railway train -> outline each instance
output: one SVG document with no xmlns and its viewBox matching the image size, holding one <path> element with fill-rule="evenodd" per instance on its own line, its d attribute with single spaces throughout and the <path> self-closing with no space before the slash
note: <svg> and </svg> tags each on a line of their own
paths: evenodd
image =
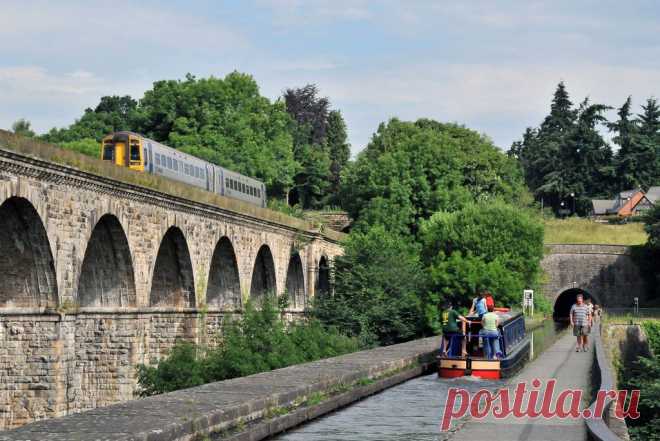
<svg viewBox="0 0 660 441">
<path fill-rule="evenodd" d="M 265 185 L 260 181 L 210 163 L 191 155 L 182 152 L 133 132 L 122 131 L 109 134 L 103 138 L 101 145 L 101 159 L 105 161 L 111 161 L 118 166 L 126 167 L 132 170 L 154 174 L 201 188 L 205 190 L 260 206 L 265 208 L 267 203 Z"/>
</svg>

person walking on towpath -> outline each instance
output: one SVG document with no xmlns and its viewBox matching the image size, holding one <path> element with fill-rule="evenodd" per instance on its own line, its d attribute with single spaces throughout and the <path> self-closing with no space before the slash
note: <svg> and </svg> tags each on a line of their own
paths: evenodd
<svg viewBox="0 0 660 441">
<path fill-rule="evenodd" d="M 576 352 L 584 351 L 588 351 L 588 335 L 589 335 L 592 323 L 592 317 L 589 306 L 584 303 L 584 299 L 582 294 L 578 294 L 576 298 L 576 303 L 571 307 L 570 314 L 570 323 L 573 328 L 573 333 L 577 340 Z"/>
<path fill-rule="evenodd" d="M 466 324 L 469 324 L 468 320 L 453 309 L 453 305 L 450 301 L 443 305 L 443 310 L 441 315 L 442 333 L 443 334 L 442 355 L 457 356 L 458 354 L 457 349 L 459 341 L 462 341 L 462 354 L 463 356 L 467 355 L 465 333 L 466 335 Z M 458 321 L 461 321 L 461 328 L 458 327 Z"/>
</svg>

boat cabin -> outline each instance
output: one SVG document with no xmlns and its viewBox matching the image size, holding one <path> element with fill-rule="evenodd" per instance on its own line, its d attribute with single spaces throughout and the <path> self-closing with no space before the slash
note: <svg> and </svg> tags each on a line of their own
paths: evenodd
<svg viewBox="0 0 660 441">
<path fill-rule="evenodd" d="M 446 354 L 441 354 L 438 358 L 438 376 L 448 378 L 471 375 L 483 378 L 496 379 L 509 377 L 519 370 L 529 357 L 530 341 L 525 331 L 525 323 L 523 313 L 511 311 L 507 308 L 496 308 L 495 312 L 498 316 L 498 337 L 487 337 L 480 336 L 482 325 L 478 316 L 467 316 L 468 322 L 465 334 L 461 333 L 450 336 L 450 345 Z M 497 338 L 499 349 L 490 359 L 486 357 L 485 345 L 490 344 L 487 339 Z"/>
</svg>

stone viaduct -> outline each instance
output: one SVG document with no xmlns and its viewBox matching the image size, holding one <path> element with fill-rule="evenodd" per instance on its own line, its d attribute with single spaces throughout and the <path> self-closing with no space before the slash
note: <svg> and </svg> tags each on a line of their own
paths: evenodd
<svg viewBox="0 0 660 441">
<path fill-rule="evenodd" d="M 134 398 L 137 364 L 155 361 L 179 339 L 212 345 L 224 320 L 240 313 L 248 298 L 258 298 L 269 292 L 289 295 L 289 314 L 301 313 L 314 295 L 330 291 L 332 259 L 342 252 L 338 234 L 317 232 L 299 219 L 278 221 L 185 199 L 0 148 L 0 430 L 18 426 L 34 420 L 62 415 Z"/>
<path fill-rule="evenodd" d="M 582 292 L 593 298 L 596 303 L 607 308 L 631 307 L 634 297 L 638 297 L 642 305 L 647 293 L 646 282 L 632 256 L 632 251 L 630 247 L 615 245 L 550 245 L 546 246 L 546 254 L 541 264 L 547 278 L 543 288 L 543 293 L 554 306 L 556 316 L 563 317 L 568 316 L 568 312 L 578 292 Z"/>
</svg>

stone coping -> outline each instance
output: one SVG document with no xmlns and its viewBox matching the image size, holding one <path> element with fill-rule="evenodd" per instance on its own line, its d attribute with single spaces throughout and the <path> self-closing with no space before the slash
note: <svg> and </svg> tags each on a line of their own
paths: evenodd
<svg viewBox="0 0 660 441">
<path fill-rule="evenodd" d="M 13 430 L 0 433 L 0 441 L 27 441 L 100 440 L 107 441 L 130 440 L 154 441 L 199 439 L 210 434 L 214 440 L 221 438 L 259 440 L 316 417 L 419 374 L 434 365 L 435 355 L 440 344 L 440 337 L 431 337 L 401 344 L 383 347 L 220 382 L 109 406 L 63 417 L 35 422 Z M 315 394 L 328 394 L 328 398 L 312 406 L 296 406 Z M 276 418 L 271 417 L 273 410 L 291 408 L 291 412 Z M 342 392 L 334 395 L 329 394 L 333 390 Z"/>
<path fill-rule="evenodd" d="M 0 309 L 0 317 L 5 316 L 30 316 L 57 317 L 87 315 L 140 315 L 163 314 L 186 314 L 193 315 L 216 314 L 223 314 L 228 315 L 241 314 L 245 311 L 239 309 L 205 308 L 207 309 L 193 308 L 149 307 L 82 307 L 69 311 L 60 311 L 50 308 L 6 308 L 4 307 Z M 286 314 L 304 314 L 305 310 L 284 309 L 282 312 Z"/>
<path fill-rule="evenodd" d="M 629 255 L 631 252 L 631 247 L 626 245 L 606 244 L 544 244 L 544 247 L 548 248 L 550 252 L 546 254 L 604 254 L 625 255 Z"/>
<path fill-rule="evenodd" d="M 599 391 L 615 390 L 616 386 L 615 377 L 608 360 L 601 336 L 601 325 L 600 321 L 592 334 L 592 338 L 595 351 L 594 374 L 595 378 L 600 380 Z M 606 421 L 602 418 L 597 418 L 593 418 L 585 419 L 587 429 L 591 437 L 595 441 L 624 441 L 619 437 L 608 427 Z M 613 399 L 607 397 L 605 403 L 604 414 L 608 413 L 613 402 Z M 596 403 L 593 401 L 590 406 L 593 416 Z"/>
<path fill-rule="evenodd" d="M 76 185 L 86 185 L 112 192 L 121 192 L 130 197 L 143 197 L 162 200 L 175 205 L 192 207 L 194 209 L 209 210 L 231 216 L 239 216 L 245 219 L 299 231 L 311 238 L 322 238 L 336 244 L 345 238 L 345 234 L 329 229 L 322 231 L 310 222 L 286 214 L 206 191 L 180 182 L 149 174 L 137 173 L 122 167 L 117 167 L 101 160 L 30 138 L 25 138 L 0 129 L 0 157 L 7 161 L 38 169 L 38 173 L 43 179 L 49 175 L 59 182 L 67 179 Z"/>
</svg>

